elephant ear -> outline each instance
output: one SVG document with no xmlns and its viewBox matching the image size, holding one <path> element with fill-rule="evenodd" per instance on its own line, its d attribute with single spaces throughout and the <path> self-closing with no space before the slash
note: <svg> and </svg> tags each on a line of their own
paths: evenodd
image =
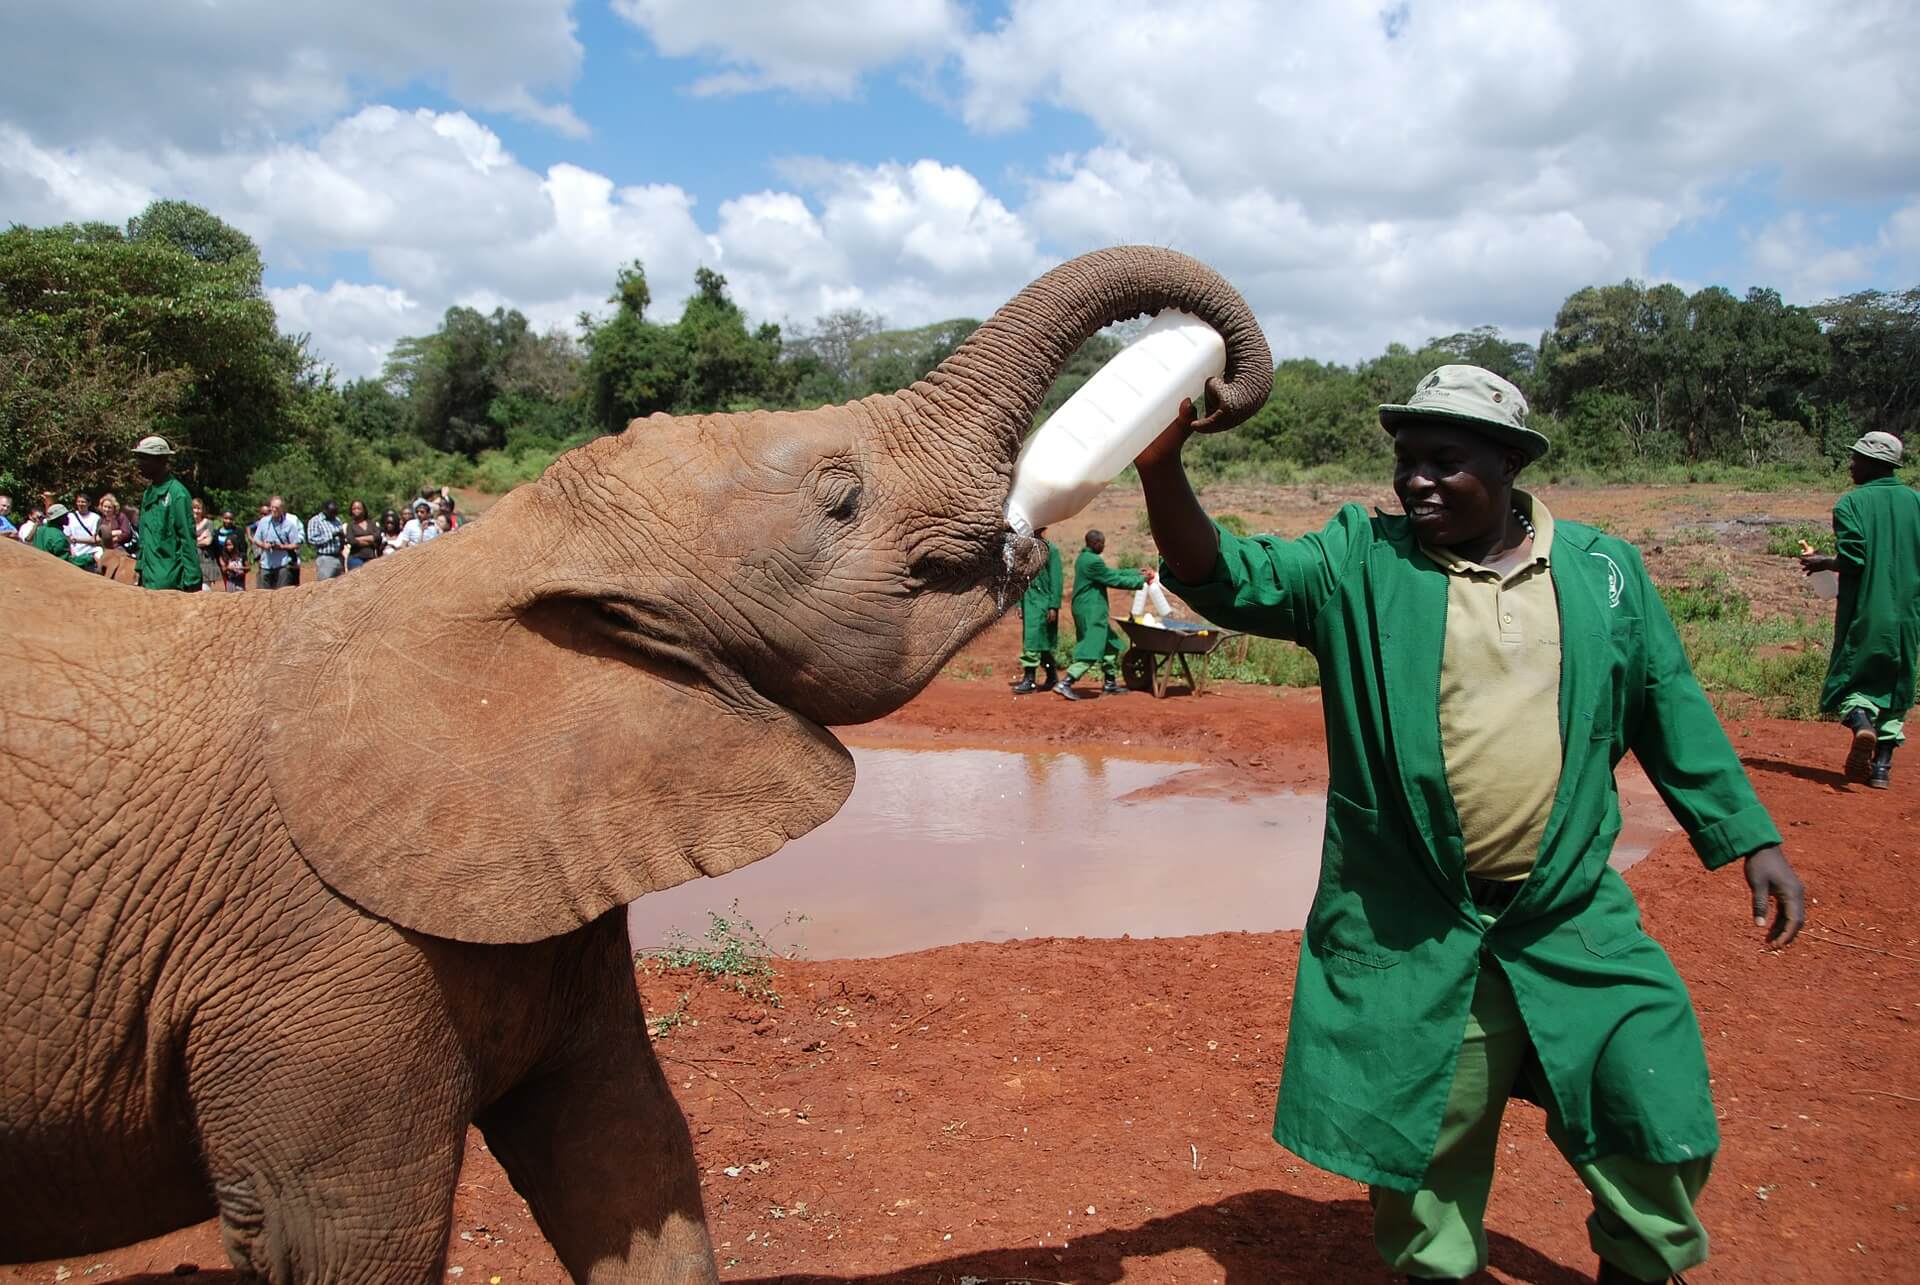
<svg viewBox="0 0 1920 1285">
<path fill-rule="evenodd" d="M 771 703 L 732 706 L 699 684 L 637 662 L 579 615 L 485 604 L 500 589 L 448 584 L 441 573 L 475 560 L 479 526 L 303 593 L 307 601 L 276 639 L 268 669 L 265 756 L 275 802 L 298 851 L 327 885 L 368 912 L 418 932 L 470 942 L 527 942 L 567 933 L 651 891 L 704 875 L 720 875 L 772 853 L 835 814 L 853 784 L 851 756 L 826 730 Z"/>
</svg>

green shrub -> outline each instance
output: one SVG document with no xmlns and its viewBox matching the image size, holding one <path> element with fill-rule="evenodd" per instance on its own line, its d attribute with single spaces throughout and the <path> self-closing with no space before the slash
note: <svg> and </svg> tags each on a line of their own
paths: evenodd
<svg viewBox="0 0 1920 1285">
<path fill-rule="evenodd" d="M 1835 550 L 1835 540 L 1831 528 L 1822 525 L 1803 522 L 1770 528 L 1764 548 L 1768 554 L 1786 557 L 1798 557 L 1801 552 L 1800 543 L 1804 541 L 1813 546 L 1816 552 L 1831 555 Z"/>
<path fill-rule="evenodd" d="M 1737 612 L 1675 620 L 1696 677 L 1711 695 L 1735 693 L 1754 698 L 1770 715 L 1793 719 L 1818 720 L 1819 694 L 1828 665 L 1827 641 L 1831 627 L 1824 621 L 1799 618 L 1750 619 L 1744 609 Z"/>
<path fill-rule="evenodd" d="M 1306 649 L 1277 639 L 1250 637 L 1243 642 L 1229 639 L 1212 657 L 1211 675 L 1228 681 L 1282 687 L 1313 687 L 1318 685 L 1319 673 L 1316 660 Z M 1242 645 L 1246 647 L 1244 660 L 1238 659 Z"/>
<path fill-rule="evenodd" d="M 1660 586 L 1659 593 L 1675 623 L 1702 621 L 1747 621 L 1751 615 L 1751 604 L 1747 598 L 1725 587 L 1724 577 L 1709 576 L 1696 586 Z"/>
</svg>

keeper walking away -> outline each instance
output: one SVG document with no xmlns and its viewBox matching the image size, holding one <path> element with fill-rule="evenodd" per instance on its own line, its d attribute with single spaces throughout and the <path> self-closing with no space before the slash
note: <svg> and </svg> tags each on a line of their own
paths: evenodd
<svg viewBox="0 0 1920 1285">
<path fill-rule="evenodd" d="M 1803 554 L 1801 564 L 1805 572 L 1837 571 L 1839 585 L 1829 671 L 1821 694 L 1821 709 L 1838 714 L 1849 738 L 1844 770 L 1849 779 L 1879 789 L 1889 788 L 1893 752 L 1904 740 L 1904 718 L 1916 695 L 1916 662 L 1920 657 L 1920 494 L 1895 476 L 1904 452 L 1900 439 L 1885 432 L 1869 432 L 1853 444 L 1849 469 L 1856 487 L 1840 498 L 1832 514 L 1836 554 Z"/>
</svg>

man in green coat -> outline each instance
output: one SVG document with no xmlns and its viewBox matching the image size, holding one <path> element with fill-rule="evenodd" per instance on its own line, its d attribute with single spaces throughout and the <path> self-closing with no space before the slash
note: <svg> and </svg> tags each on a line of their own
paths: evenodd
<svg viewBox="0 0 1920 1285">
<path fill-rule="evenodd" d="M 184 486 L 170 475 L 170 458 L 175 452 L 163 437 L 146 436 L 133 448 L 137 463 L 148 484 L 142 496 L 139 529 L 139 556 L 137 562 L 140 585 L 147 588 L 199 592 L 202 583 L 190 496 Z"/>
<path fill-rule="evenodd" d="M 70 545 L 60 526 L 70 513 L 65 505 L 56 503 L 49 506 L 27 541 L 31 546 L 53 555 L 63 560 L 70 560 Z"/>
<path fill-rule="evenodd" d="M 1664 951 L 1643 932 L 1633 896 L 1608 861 L 1621 821 L 1612 770 L 1631 749 L 1710 869 L 1743 858 L 1756 925 L 1778 904 L 1768 941 L 1784 946 L 1804 922 L 1803 890 L 1690 666 L 1637 552 L 1623 541 L 1553 516 L 1512 483 L 1547 448 L 1514 385 L 1474 366 L 1445 366 L 1425 377 L 1407 404 L 1380 409 L 1394 440 L 1397 517 L 1344 506 L 1322 530 L 1295 540 L 1235 537 L 1207 520 L 1179 464 L 1191 407 L 1136 461 L 1169 588 L 1222 626 L 1298 641 L 1320 662 L 1330 781 L 1319 888 L 1304 934 L 1273 1136 L 1304 1159 L 1371 1185 L 1377 1246 L 1394 1270 L 1427 1279 L 1465 1278 L 1486 1265 L 1484 1218 L 1504 1104 L 1516 1091 L 1546 1107 L 1548 1133 L 1593 1195 L 1589 1232 L 1605 1281 L 1663 1280 L 1706 1259 L 1707 1238 L 1692 1210 L 1719 1142 L 1701 1038 L 1686 990 Z"/>
<path fill-rule="evenodd" d="M 1021 601 L 1023 649 L 1019 660 L 1023 676 L 1013 688 L 1014 694 L 1028 694 L 1056 684 L 1057 676 L 1054 652 L 1058 644 L 1058 615 L 1063 592 L 1062 564 L 1058 548 L 1046 536 L 1046 528 L 1040 528 L 1034 535 L 1046 544 L 1047 557 L 1045 566 L 1029 585 Z M 1044 667 L 1044 681 L 1037 686 L 1035 679 L 1036 667 Z"/>
<path fill-rule="evenodd" d="M 1832 514 L 1837 553 L 1825 556 L 1809 552 L 1800 559 L 1805 572 L 1835 571 L 1840 582 L 1829 671 L 1822 691 L 1821 709 L 1839 715 L 1850 739 L 1845 775 L 1879 789 L 1889 788 L 1892 752 L 1904 739 L 1904 715 L 1914 702 L 1920 645 L 1920 495 L 1895 477 L 1903 452 L 1901 440 L 1886 432 L 1869 432 L 1853 445 L 1849 467 L 1856 488 L 1840 498 Z"/>
<path fill-rule="evenodd" d="M 1116 663 L 1122 649 L 1115 638 L 1109 614 L 1108 589 L 1138 590 L 1147 582 L 1141 571 L 1111 569 L 1102 557 L 1106 543 L 1102 532 L 1094 528 L 1086 533 L 1085 546 L 1076 559 L 1071 603 L 1077 635 L 1072 664 L 1052 690 L 1069 700 L 1083 699 L 1073 690 L 1073 683 L 1097 664 L 1104 675 L 1103 695 L 1117 695 L 1123 693 L 1116 680 Z"/>
</svg>

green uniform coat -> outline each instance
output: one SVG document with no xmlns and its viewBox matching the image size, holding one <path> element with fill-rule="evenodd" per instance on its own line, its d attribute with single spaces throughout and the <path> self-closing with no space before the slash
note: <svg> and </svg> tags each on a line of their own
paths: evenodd
<svg viewBox="0 0 1920 1285">
<path fill-rule="evenodd" d="M 1076 559 L 1071 605 L 1077 633 L 1073 657 L 1075 662 L 1099 663 L 1106 656 L 1117 654 L 1121 650 L 1112 634 L 1107 593 L 1109 589 L 1137 590 L 1144 586 L 1144 576 L 1138 571 L 1113 569 L 1092 549 L 1083 548 Z"/>
<path fill-rule="evenodd" d="M 1915 700 L 1916 661 L 1920 659 L 1920 494 L 1891 476 L 1863 483 L 1840 498 L 1833 512 L 1840 580 L 1830 667 L 1820 700 L 1823 710 L 1834 712 L 1847 695 L 1867 696 L 1888 719 L 1899 719 Z"/>
<path fill-rule="evenodd" d="M 1048 619 L 1048 612 L 1058 612 L 1063 594 L 1062 562 L 1058 548 L 1050 541 L 1045 541 L 1047 548 L 1046 566 L 1033 579 L 1022 598 L 1020 606 L 1023 620 L 1023 651 L 1027 653 L 1050 653 L 1058 646 L 1058 621 Z"/>
<path fill-rule="evenodd" d="M 170 477 L 147 487 L 142 495 L 137 566 L 141 586 L 155 589 L 196 590 L 202 582 L 189 493 L 176 478 Z"/>
<path fill-rule="evenodd" d="M 64 560 L 69 560 L 70 545 L 63 532 L 50 522 L 42 521 L 36 527 L 28 542 L 32 546 Z"/>
<path fill-rule="evenodd" d="M 1437 711 L 1448 605 L 1447 574 L 1419 550 L 1404 517 L 1373 517 L 1349 504 L 1324 529 L 1293 542 L 1220 533 L 1221 554 L 1210 582 L 1167 586 L 1221 626 L 1298 641 L 1319 659 L 1330 778 L 1320 880 L 1304 936 L 1273 1136 L 1312 1163 L 1365 1182 L 1408 1191 L 1418 1188 L 1435 1146 L 1479 968 L 1500 967 L 1509 978 L 1538 1058 L 1524 1088 L 1559 1108 L 1573 1163 L 1619 1154 L 1672 1163 L 1714 1153 L 1718 1140 L 1701 1038 L 1688 996 L 1665 952 L 1643 932 L 1634 898 L 1607 862 L 1621 823 L 1612 768 L 1630 748 L 1710 869 L 1780 840 L 1697 682 L 1636 549 L 1579 523 L 1558 523 L 1550 562 L 1562 629 L 1562 777 L 1534 870 L 1506 912 L 1489 928 L 1475 911 L 1465 879 L 1462 835 L 1445 774 Z"/>
</svg>

